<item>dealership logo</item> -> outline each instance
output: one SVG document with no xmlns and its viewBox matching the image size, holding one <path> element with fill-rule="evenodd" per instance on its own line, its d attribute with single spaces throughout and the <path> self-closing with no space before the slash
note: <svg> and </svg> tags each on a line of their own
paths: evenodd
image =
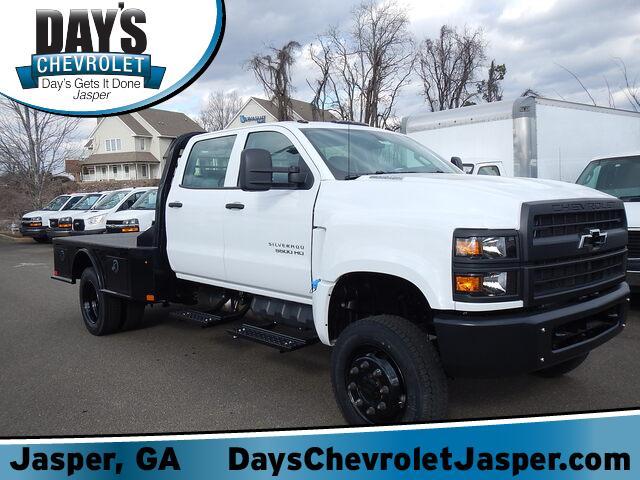
<svg viewBox="0 0 640 480">
<path fill-rule="evenodd" d="M 240 115 L 240 121 L 241 123 L 254 122 L 261 124 L 266 123 L 266 115 L 260 115 L 252 116 Z"/>
<path fill-rule="evenodd" d="M 0 16 L 0 44 L 5 46 L 0 60 L 0 93 L 20 103 L 49 112 L 77 116 L 101 116 L 135 111 L 163 101 L 185 89 L 202 74 L 212 61 L 220 46 L 224 31 L 225 12 L 223 0 L 188 0 L 177 8 L 169 8 L 166 3 L 149 0 L 102 0 L 93 0 L 89 6 L 80 9 L 76 0 L 55 0 L 54 8 L 42 8 L 42 0 L 23 0 L 11 3 L 11 15 Z"/>
<path fill-rule="evenodd" d="M 143 10 L 136 8 L 124 9 L 124 2 L 120 2 L 117 9 L 100 10 L 96 9 L 72 9 L 66 18 L 59 10 L 36 10 L 36 54 L 32 56 L 31 65 L 16 68 L 23 89 L 38 88 L 39 79 L 57 76 L 76 76 L 93 75 L 142 77 L 144 88 L 159 89 L 165 72 L 165 67 L 151 66 L 151 56 L 145 53 L 148 41 L 143 27 L 146 22 L 146 15 Z M 66 88 L 76 87 L 79 91 L 75 99 L 87 97 L 80 91 L 84 88 L 100 88 L 100 82 L 93 80 L 87 81 L 80 77 L 73 82 L 65 79 Z M 128 82 L 117 79 L 103 78 L 102 86 L 106 91 L 110 88 L 140 88 L 140 81 Z M 125 35 L 114 42 L 119 44 L 120 52 L 111 52 L 110 48 L 116 20 Z M 56 83 L 48 80 L 44 86 L 48 88 Z M 107 92 L 100 92 L 104 97 Z M 95 33 L 97 41 L 92 38 Z"/>
</svg>

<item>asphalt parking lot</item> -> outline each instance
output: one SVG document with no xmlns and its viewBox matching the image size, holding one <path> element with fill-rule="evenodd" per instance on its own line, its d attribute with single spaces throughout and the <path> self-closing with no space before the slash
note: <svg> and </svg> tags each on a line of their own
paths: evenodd
<svg viewBox="0 0 640 480">
<path fill-rule="evenodd" d="M 333 400 L 329 377 L 330 349 L 319 345 L 286 354 L 255 344 L 232 339 L 223 326 L 205 329 L 169 318 L 167 309 L 156 307 L 147 311 L 148 328 L 102 338 L 89 336 L 82 323 L 77 300 L 77 287 L 50 280 L 52 268 L 51 246 L 0 240 L 0 437 L 176 432 L 333 426 L 344 423 Z M 616 339 L 595 351 L 580 369 L 563 378 L 548 380 L 527 375 L 504 379 L 486 380 L 450 380 L 450 415 L 451 419 L 481 418 L 633 407 L 640 407 L 640 302 L 634 301 L 627 329 Z"/>
</svg>

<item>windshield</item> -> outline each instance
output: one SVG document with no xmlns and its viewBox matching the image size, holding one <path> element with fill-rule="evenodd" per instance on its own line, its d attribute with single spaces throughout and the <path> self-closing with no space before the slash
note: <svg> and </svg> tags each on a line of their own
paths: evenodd
<svg viewBox="0 0 640 480">
<path fill-rule="evenodd" d="M 106 195 L 103 199 L 96 203 L 93 207 L 94 210 L 106 210 L 111 209 L 117 206 L 126 196 L 130 194 L 130 191 L 115 191 L 117 192 L 112 192 Z"/>
<path fill-rule="evenodd" d="M 361 175 L 370 174 L 399 173 L 461 173 L 460 171 L 431 151 L 408 137 L 377 130 L 320 128 L 321 129 L 301 129 L 304 134 L 322 157 L 336 179 L 344 180 L 356 178 Z"/>
<path fill-rule="evenodd" d="M 640 157 L 637 156 L 633 157 L 628 157 L 607 159 L 595 161 L 588 165 L 577 181 L 578 184 L 590 187 L 611 195 L 615 196 L 624 201 L 629 201 L 640 202 Z"/>
<path fill-rule="evenodd" d="M 147 192 L 136 201 L 130 209 L 137 210 L 155 210 L 156 206 L 157 190 L 151 190 Z"/>
<path fill-rule="evenodd" d="M 70 197 L 71 196 L 65 195 L 61 195 L 52 200 L 49 204 L 45 206 L 42 210 L 47 211 L 56 211 L 60 210 Z"/>
<path fill-rule="evenodd" d="M 97 200 L 101 198 L 102 194 L 91 194 L 82 198 L 82 200 L 72 207 L 71 210 L 89 210 L 97 201 Z"/>
</svg>

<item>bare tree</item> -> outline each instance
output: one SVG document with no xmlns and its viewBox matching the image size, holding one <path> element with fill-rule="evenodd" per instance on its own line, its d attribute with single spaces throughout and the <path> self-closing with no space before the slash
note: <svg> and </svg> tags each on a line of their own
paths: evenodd
<svg viewBox="0 0 640 480">
<path fill-rule="evenodd" d="M 478 73 L 486 58 L 485 51 L 486 45 L 481 28 L 473 31 L 466 29 L 461 33 L 451 26 L 443 25 L 437 38 L 433 39 L 428 38 L 423 41 L 418 52 L 418 72 L 423 84 L 423 94 L 432 111 L 436 111 L 460 107 L 473 102 L 478 95 Z"/>
<path fill-rule="evenodd" d="M 560 64 L 557 63 L 555 64 L 564 70 L 572 76 L 578 83 L 587 95 L 594 106 L 598 105 L 597 104 L 594 98 L 590 92 L 586 87 L 577 74 L 576 74 L 564 66 Z"/>
<path fill-rule="evenodd" d="M 352 10 L 352 25 L 350 31 L 344 32 L 334 27 L 319 39 L 318 45 L 312 45 L 313 53 L 312 59 L 320 69 L 320 77 L 312 83 L 315 95 L 324 96 L 324 104 L 345 120 L 358 121 L 377 127 L 386 127 L 393 115 L 398 93 L 407 85 L 414 66 L 415 56 L 414 42 L 409 30 L 409 20 L 407 10 L 389 1 L 366 0 Z"/>
<path fill-rule="evenodd" d="M 17 179 L 28 195 L 34 208 L 42 207 L 45 193 L 55 170 L 62 166 L 64 160 L 77 150 L 73 145 L 74 135 L 79 124 L 78 118 L 60 116 L 31 109 L 12 100 L 2 99 L 0 103 L 0 170 Z"/>
<path fill-rule="evenodd" d="M 620 58 L 615 58 L 619 66 L 624 84 L 622 89 L 626 97 L 632 108 L 636 111 L 640 111 L 640 88 L 638 85 L 638 81 L 637 76 L 631 79 L 625 62 Z"/>
<path fill-rule="evenodd" d="M 482 80 L 478 85 L 478 93 L 480 93 L 485 101 L 489 103 L 502 100 L 503 96 L 503 91 L 501 83 L 504 79 L 506 75 L 506 68 L 505 64 L 496 64 L 494 59 L 492 60 L 488 70 L 488 77 L 486 80 Z"/>
<path fill-rule="evenodd" d="M 542 96 L 540 92 L 537 91 L 532 88 L 527 88 L 521 93 L 520 97 L 526 97 L 530 96 L 535 97 L 540 97 Z"/>
<path fill-rule="evenodd" d="M 331 49 L 326 43 L 325 39 L 321 38 L 318 39 L 319 47 L 313 44 L 310 45 L 308 51 L 309 57 L 319 70 L 319 77 L 313 80 L 307 79 L 307 84 L 314 93 L 311 103 L 313 111 L 313 120 L 325 120 L 325 113 L 331 106 L 328 93 L 328 88 L 332 82 L 331 73 L 333 59 L 333 55 Z"/>
<path fill-rule="evenodd" d="M 247 68 L 252 71 L 263 88 L 268 98 L 275 104 L 277 112 L 277 117 L 279 121 L 291 120 L 292 116 L 291 95 L 293 88 L 291 81 L 291 76 L 290 72 L 291 68 L 295 62 L 295 53 L 301 47 L 299 43 L 294 41 L 290 41 L 281 48 L 269 47 L 269 53 L 255 55 L 248 61 Z"/>
<path fill-rule="evenodd" d="M 242 107 L 242 100 L 235 91 L 228 92 L 220 91 L 210 93 L 205 104 L 201 110 L 199 116 L 199 120 L 201 125 L 205 130 L 210 132 L 224 129 L 231 121 L 235 115 L 239 112 Z"/>
</svg>

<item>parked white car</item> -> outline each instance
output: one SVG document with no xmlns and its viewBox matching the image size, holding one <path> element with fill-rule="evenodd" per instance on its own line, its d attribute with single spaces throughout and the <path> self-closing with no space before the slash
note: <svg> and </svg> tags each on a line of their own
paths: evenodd
<svg viewBox="0 0 640 480">
<path fill-rule="evenodd" d="M 149 188 L 122 189 L 114 191 L 109 193 L 92 207 L 92 209 L 82 214 L 73 217 L 71 236 L 105 233 L 106 229 L 106 220 L 109 215 L 115 212 L 129 209 Z"/>
<path fill-rule="evenodd" d="M 107 233 L 128 233 L 141 232 L 145 231 L 151 227 L 155 219 L 157 192 L 157 187 L 143 194 L 130 209 L 112 213 L 107 217 L 106 226 Z"/>
<path fill-rule="evenodd" d="M 58 212 L 49 218 L 49 227 L 47 230 L 47 235 L 49 239 L 71 235 L 73 216 L 77 216 L 88 211 L 99 201 L 111 191 L 105 191 L 103 192 L 93 192 L 85 194 L 77 203 L 67 210 Z"/>
<path fill-rule="evenodd" d="M 56 213 L 68 210 L 83 198 L 84 193 L 75 193 L 62 195 L 55 198 L 48 204 L 40 210 L 29 212 L 24 215 L 21 220 L 20 233 L 24 236 L 31 237 L 37 242 L 42 243 L 49 240 L 47 233 L 50 217 Z"/>
</svg>

